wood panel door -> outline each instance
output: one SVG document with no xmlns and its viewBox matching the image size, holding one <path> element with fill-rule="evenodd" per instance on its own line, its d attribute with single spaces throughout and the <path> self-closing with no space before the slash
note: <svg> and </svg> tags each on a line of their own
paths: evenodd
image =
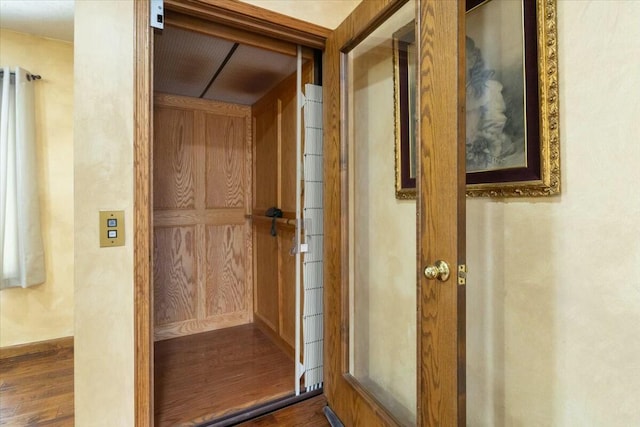
<svg viewBox="0 0 640 427">
<path fill-rule="evenodd" d="M 186 335 L 250 322 L 252 318 L 252 297 L 251 230 L 248 218 L 251 196 L 251 107 L 169 95 L 156 95 L 154 107 L 154 198 L 154 334 L 156 340 Z"/>
<path fill-rule="evenodd" d="M 464 54 L 464 2 L 435 0 L 363 1 L 327 40 L 324 71 L 325 183 L 325 392 L 329 405 L 346 426 L 409 425 L 465 426 L 465 283 Z M 408 104 L 408 121 L 414 120 L 415 132 L 406 132 L 415 144 L 404 162 L 398 153 L 394 159 L 394 140 L 400 133 L 399 102 Z M 413 161 L 417 192 L 416 200 L 398 200 L 395 193 L 395 167 L 410 167 Z M 408 69 L 400 73 L 396 38 L 404 37 L 412 26 L 414 31 Z M 425 278 L 424 269 L 438 260 L 446 260 L 452 273 L 443 281 Z M 400 79 L 410 77 L 405 94 L 398 90 Z"/>
</svg>

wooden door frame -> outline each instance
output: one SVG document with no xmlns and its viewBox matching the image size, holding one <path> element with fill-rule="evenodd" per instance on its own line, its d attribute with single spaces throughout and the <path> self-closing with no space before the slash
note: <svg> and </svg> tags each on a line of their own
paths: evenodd
<svg viewBox="0 0 640 427">
<path fill-rule="evenodd" d="M 134 415 L 136 427 L 153 426 L 153 318 L 152 257 L 152 149 L 153 127 L 153 39 L 149 16 L 150 7 L 149 0 L 139 0 L 134 3 L 134 139 L 133 143 L 134 159 L 134 352 Z M 244 3 L 228 0 L 165 0 L 165 8 L 245 31 L 255 33 L 317 49 L 324 49 L 325 40 L 331 31 L 326 28 Z"/>
</svg>

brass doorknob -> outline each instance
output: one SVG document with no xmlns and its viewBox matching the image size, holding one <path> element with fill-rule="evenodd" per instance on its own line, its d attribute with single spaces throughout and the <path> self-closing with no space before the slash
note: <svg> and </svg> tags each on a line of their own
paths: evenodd
<svg viewBox="0 0 640 427">
<path fill-rule="evenodd" d="M 425 276 L 430 280 L 437 279 L 443 282 L 449 278 L 450 274 L 450 270 L 448 265 L 445 261 L 437 260 L 433 265 L 429 265 L 425 267 L 424 272 Z"/>
</svg>

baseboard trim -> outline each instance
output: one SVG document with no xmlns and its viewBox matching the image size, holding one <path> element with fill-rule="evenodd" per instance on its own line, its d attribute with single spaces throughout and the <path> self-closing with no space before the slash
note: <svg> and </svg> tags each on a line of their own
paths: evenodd
<svg viewBox="0 0 640 427">
<path fill-rule="evenodd" d="M 36 342 L 4 347 L 0 348 L 0 360 L 47 352 L 73 348 L 74 342 L 74 336 L 66 337 Z"/>
<path fill-rule="evenodd" d="M 282 350 L 292 359 L 294 359 L 294 348 L 288 343 L 273 329 L 269 325 L 260 314 L 254 312 L 254 319 L 253 323 L 264 333 Z"/>
</svg>

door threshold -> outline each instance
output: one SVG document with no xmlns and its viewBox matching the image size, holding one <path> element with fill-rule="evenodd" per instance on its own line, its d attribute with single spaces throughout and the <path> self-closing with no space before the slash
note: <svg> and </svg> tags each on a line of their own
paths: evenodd
<svg viewBox="0 0 640 427">
<path fill-rule="evenodd" d="M 303 393 L 297 396 L 294 394 L 244 410 L 215 419 L 198 424 L 196 427 L 226 427 L 235 425 L 267 414 L 317 396 L 323 394 L 323 388 Z"/>
<path fill-rule="evenodd" d="M 324 406 L 323 411 L 331 427 L 344 427 L 344 426 L 340 420 L 334 412 L 329 406 Z"/>
</svg>

